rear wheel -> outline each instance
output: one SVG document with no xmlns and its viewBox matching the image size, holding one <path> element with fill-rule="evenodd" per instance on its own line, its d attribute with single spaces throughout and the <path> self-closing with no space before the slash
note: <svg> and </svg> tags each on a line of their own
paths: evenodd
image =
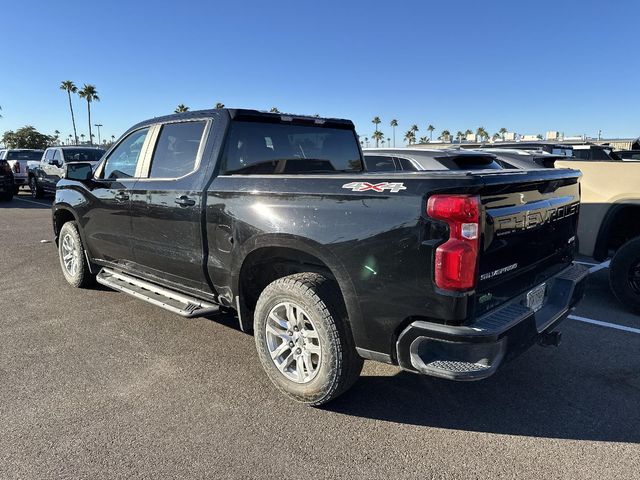
<svg viewBox="0 0 640 480">
<path fill-rule="evenodd" d="M 254 318 L 254 330 L 256 345 L 262 365 L 271 381 L 281 392 L 297 401 L 313 405 L 319 405 L 329 402 L 351 387 L 358 377 L 363 365 L 363 360 L 356 352 L 345 313 L 340 301 L 340 292 L 335 283 L 316 273 L 301 273 L 279 279 L 268 285 L 260 296 L 256 306 Z"/>
<path fill-rule="evenodd" d="M 5 201 L 10 201 L 12 200 L 14 195 L 14 191 L 10 189 L 7 189 L 6 191 L 2 193 L 0 198 Z"/>
<path fill-rule="evenodd" d="M 624 244 L 616 253 L 611 261 L 610 268 L 610 281 L 611 287 L 618 300 L 626 306 L 640 313 L 640 236 Z"/>
<path fill-rule="evenodd" d="M 74 287 L 79 288 L 84 288 L 93 284 L 95 280 L 95 276 L 91 274 L 85 254 L 80 235 L 76 223 L 72 221 L 64 224 L 61 229 L 58 242 L 59 258 L 63 274 L 68 283 Z"/>
<path fill-rule="evenodd" d="M 38 198 L 42 198 L 44 196 L 44 192 L 42 188 L 40 187 L 38 182 L 35 176 L 31 176 L 29 180 L 29 185 L 32 197 L 38 199 Z"/>
<path fill-rule="evenodd" d="M 17 195 L 19 194 L 20 187 L 19 185 L 15 185 L 14 188 L 14 194 Z"/>
</svg>

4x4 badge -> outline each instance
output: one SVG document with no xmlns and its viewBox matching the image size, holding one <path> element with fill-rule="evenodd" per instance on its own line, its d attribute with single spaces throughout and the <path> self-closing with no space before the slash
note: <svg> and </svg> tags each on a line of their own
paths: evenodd
<svg viewBox="0 0 640 480">
<path fill-rule="evenodd" d="M 352 182 L 342 186 L 342 188 L 351 190 L 355 192 L 362 192 L 371 190 L 377 192 L 383 192 L 387 190 L 392 193 L 397 193 L 402 190 L 406 190 L 406 188 L 402 182 L 393 183 L 389 182 L 385 182 L 377 183 L 373 184 L 368 182 Z"/>
</svg>

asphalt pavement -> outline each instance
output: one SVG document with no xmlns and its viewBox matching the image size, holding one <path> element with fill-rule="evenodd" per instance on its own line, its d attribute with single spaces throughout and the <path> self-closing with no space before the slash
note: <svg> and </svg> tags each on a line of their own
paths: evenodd
<svg viewBox="0 0 640 480">
<path fill-rule="evenodd" d="M 13 202 L 0 205 L 0 479 L 90 478 L 400 478 L 457 479 L 534 478 L 627 479 L 640 478 L 640 317 L 626 311 L 609 292 L 606 267 L 592 274 L 585 298 L 573 315 L 577 318 L 597 320 L 602 326 L 572 318 L 562 323 L 563 343 L 557 348 L 534 347 L 487 380 L 470 383 L 455 383 L 407 373 L 391 366 L 366 361 L 362 376 L 351 390 L 324 408 L 309 408 L 285 399 L 271 385 L 259 364 L 252 337 L 240 332 L 232 316 L 185 319 L 121 293 L 100 287 L 80 291 L 67 285 L 61 273 L 54 244 L 40 241 L 52 240 L 50 199 L 32 200 L 24 191 Z"/>
</svg>

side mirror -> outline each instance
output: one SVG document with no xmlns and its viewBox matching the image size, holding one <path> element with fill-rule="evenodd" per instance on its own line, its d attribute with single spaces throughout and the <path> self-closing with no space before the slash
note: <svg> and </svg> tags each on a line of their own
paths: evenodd
<svg viewBox="0 0 640 480">
<path fill-rule="evenodd" d="M 54 159 L 51 159 L 47 162 L 51 165 L 55 166 L 60 167 L 61 165 L 59 161 Z"/>
<path fill-rule="evenodd" d="M 68 163 L 65 170 L 64 177 L 66 179 L 78 181 L 83 182 L 91 179 L 93 175 L 93 169 L 91 163 L 86 163 L 79 162 L 75 163 Z"/>
</svg>

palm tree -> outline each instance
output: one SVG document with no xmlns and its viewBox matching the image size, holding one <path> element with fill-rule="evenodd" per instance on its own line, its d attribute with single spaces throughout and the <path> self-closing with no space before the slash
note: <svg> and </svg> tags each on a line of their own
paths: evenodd
<svg viewBox="0 0 640 480">
<path fill-rule="evenodd" d="M 183 113 L 189 111 L 189 107 L 188 107 L 183 104 L 179 104 L 174 111 L 174 113 Z"/>
<path fill-rule="evenodd" d="M 277 107 L 272 107 L 270 110 L 271 113 L 281 113 Z"/>
<path fill-rule="evenodd" d="M 56 129 L 54 132 L 54 139 L 56 142 L 56 144 L 59 144 L 59 141 L 60 131 Z"/>
<path fill-rule="evenodd" d="M 111 135 L 111 142 L 113 143 L 115 140 L 115 135 Z"/>
<path fill-rule="evenodd" d="M 449 141 L 450 133 L 449 131 L 445 129 L 441 133 L 440 139 L 445 142 Z"/>
<path fill-rule="evenodd" d="M 415 132 L 411 129 L 405 133 L 404 139 L 408 142 L 409 146 L 410 145 L 414 142 L 416 137 Z"/>
<path fill-rule="evenodd" d="M 473 131 L 469 129 L 467 129 L 464 133 L 465 136 L 472 135 L 473 133 Z"/>
<path fill-rule="evenodd" d="M 415 135 L 419 130 L 418 126 L 415 124 L 413 124 L 410 129 L 414 134 L 414 136 L 413 140 L 415 141 Z"/>
<path fill-rule="evenodd" d="M 225 105 L 223 103 L 217 102 L 215 106 L 216 109 L 220 109 L 225 108 Z"/>
<path fill-rule="evenodd" d="M 365 137 L 365 146 L 368 147 L 369 145 L 369 138 L 367 137 Z"/>
<path fill-rule="evenodd" d="M 398 125 L 398 123 L 397 119 L 392 119 L 390 123 L 391 128 L 392 126 L 393 132 L 393 145 L 395 148 L 395 130 Z"/>
<path fill-rule="evenodd" d="M 477 132 L 476 130 L 476 135 L 480 137 L 481 141 L 485 139 L 485 138 L 489 138 L 489 136 L 487 132 L 484 128 L 485 127 L 478 127 Z"/>
<path fill-rule="evenodd" d="M 387 146 L 388 144 L 390 148 L 391 145 L 391 138 L 387 138 Z"/>
<path fill-rule="evenodd" d="M 89 84 L 85 84 L 82 89 L 78 91 L 78 95 L 83 98 L 87 101 L 88 119 L 89 127 L 89 137 L 92 146 L 93 144 L 92 128 L 91 117 L 91 111 L 90 106 L 93 101 L 101 101 L 98 95 L 94 85 Z"/>
<path fill-rule="evenodd" d="M 377 133 L 378 129 L 378 126 L 381 122 L 380 118 L 377 116 L 376 116 L 372 119 L 372 123 L 376 124 L 375 125 L 375 130 Z"/>
<path fill-rule="evenodd" d="M 70 145 L 73 140 L 73 135 L 71 134 L 68 135 L 69 139 L 69 143 Z"/>
<path fill-rule="evenodd" d="M 505 136 L 508 131 L 505 127 L 501 127 L 503 128 L 500 128 L 498 133 L 499 133 L 501 138 L 504 142 L 505 138 Z"/>
<path fill-rule="evenodd" d="M 456 138 L 457 138 L 459 143 L 462 143 L 462 141 L 464 134 L 462 131 L 458 131 L 456 134 Z"/>
<path fill-rule="evenodd" d="M 433 130 L 434 132 L 435 128 L 431 123 L 427 128 L 427 129 L 429 132 L 430 136 L 430 140 L 432 140 Z"/>
<path fill-rule="evenodd" d="M 428 141 L 427 137 L 425 136 L 423 136 L 419 138 L 419 143 L 422 144 L 426 144 Z"/>
<path fill-rule="evenodd" d="M 83 144 L 84 142 L 85 135 L 83 134 L 80 135 L 82 142 Z"/>
<path fill-rule="evenodd" d="M 374 138 L 376 142 L 376 148 L 379 147 L 379 141 L 382 140 L 383 140 L 384 136 L 383 132 L 376 130 L 372 136 L 373 140 Z"/>
<path fill-rule="evenodd" d="M 66 91 L 68 95 L 69 104 L 72 120 L 75 142 L 76 145 L 78 142 L 78 137 L 76 129 L 74 113 L 71 98 L 71 93 L 77 93 L 77 88 L 73 81 L 68 80 L 62 81 L 60 85 L 60 89 Z"/>
</svg>

